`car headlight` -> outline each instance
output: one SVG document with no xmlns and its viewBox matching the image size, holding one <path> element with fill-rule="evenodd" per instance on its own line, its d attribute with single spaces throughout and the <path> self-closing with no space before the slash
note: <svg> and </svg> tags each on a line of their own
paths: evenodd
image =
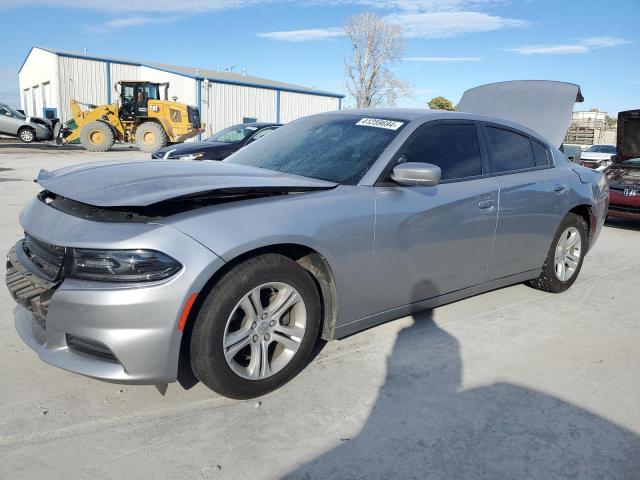
<svg viewBox="0 0 640 480">
<path fill-rule="evenodd" d="M 70 261 L 67 277 L 89 280 L 115 282 L 142 282 L 166 279 L 179 271 L 183 266 L 170 256 L 154 250 L 104 250 L 82 249 L 70 249 Z"/>
<path fill-rule="evenodd" d="M 190 154 L 180 155 L 173 157 L 173 159 L 184 160 L 197 160 L 201 159 L 204 155 L 204 153 L 194 153 Z"/>
</svg>

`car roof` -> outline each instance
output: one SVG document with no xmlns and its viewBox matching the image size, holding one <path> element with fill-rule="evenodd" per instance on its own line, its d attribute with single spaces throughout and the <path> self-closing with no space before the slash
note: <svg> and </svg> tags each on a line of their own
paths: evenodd
<svg viewBox="0 0 640 480">
<path fill-rule="evenodd" d="M 409 122 L 422 122 L 437 120 L 464 120 L 494 123 L 514 129 L 536 138 L 550 145 L 550 142 L 540 134 L 520 124 L 506 120 L 502 118 L 454 111 L 429 109 L 405 108 L 363 108 L 359 109 L 344 110 L 333 112 L 328 112 L 324 114 L 351 115 L 367 117 L 379 117 Z"/>
<path fill-rule="evenodd" d="M 279 123 L 259 122 L 253 122 L 249 123 L 242 123 L 237 125 L 247 126 L 251 126 L 260 128 L 274 126 L 281 126 L 283 125 Z"/>
</svg>

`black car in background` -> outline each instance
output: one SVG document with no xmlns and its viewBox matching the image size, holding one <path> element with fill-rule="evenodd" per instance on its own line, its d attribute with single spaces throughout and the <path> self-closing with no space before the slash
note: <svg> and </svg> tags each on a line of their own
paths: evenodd
<svg viewBox="0 0 640 480">
<path fill-rule="evenodd" d="M 157 159 L 207 160 L 222 160 L 246 145 L 255 141 L 281 126 L 281 124 L 273 123 L 259 123 L 255 122 L 235 125 L 227 128 L 213 135 L 204 141 L 186 142 L 167 146 L 152 153 L 152 158 Z"/>
</svg>

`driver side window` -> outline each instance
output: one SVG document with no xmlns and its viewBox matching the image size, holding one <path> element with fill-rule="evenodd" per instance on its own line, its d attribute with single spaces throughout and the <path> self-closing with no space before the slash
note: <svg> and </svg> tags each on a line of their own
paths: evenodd
<svg viewBox="0 0 640 480">
<path fill-rule="evenodd" d="M 482 163 L 477 131 L 475 125 L 468 123 L 466 124 L 439 124 L 427 127 L 418 134 L 404 150 L 402 156 L 404 162 L 413 162 L 428 163 L 439 166 L 442 172 L 441 180 L 452 180 L 482 175 Z"/>
</svg>

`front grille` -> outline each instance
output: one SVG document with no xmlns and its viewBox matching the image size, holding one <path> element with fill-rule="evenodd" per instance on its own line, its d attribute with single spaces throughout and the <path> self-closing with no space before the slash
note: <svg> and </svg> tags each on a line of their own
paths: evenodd
<svg viewBox="0 0 640 480">
<path fill-rule="evenodd" d="M 23 249 L 25 254 L 31 261 L 42 273 L 47 280 L 54 281 L 59 277 L 64 261 L 64 248 L 46 243 L 39 240 L 26 233 L 23 245 Z"/>
<path fill-rule="evenodd" d="M 32 332 L 36 340 L 41 344 L 45 343 L 46 321 L 46 317 L 50 300 L 58 284 L 47 280 L 33 273 L 25 268 L 20 262 L 17 257 L 16 247 L 14 245 L 8 253 L 6 267 L 6 283 L 10 293 L 16 302 L 28 310 L 33 314 L 32 323 Z"/>
<path fill-rule="evenodd" d="M 201 122 L 200 113 L 198 109 L 194 107 L 188 107 L 188 117 L 189 123 L 193 125 L 196 129 L 201 127 Z"/>
<path fill-rule="evenodd" d="M 621 212 L 628 213 L 640 214 L 640 207 L 636 206 L 624 205 L 614 204 L 610 204 L 609 206 L 609 210 L 617 211 Z"/>
<path fill-rule="evenodd" d="M 65 335 L 67 346 L 72 352 L 96 358 L 100 360 L 112 362 L 118 362 L 115 356 L 107 346 L 97 341 L 73 335 L 68 333 Z"/>
</svg>

